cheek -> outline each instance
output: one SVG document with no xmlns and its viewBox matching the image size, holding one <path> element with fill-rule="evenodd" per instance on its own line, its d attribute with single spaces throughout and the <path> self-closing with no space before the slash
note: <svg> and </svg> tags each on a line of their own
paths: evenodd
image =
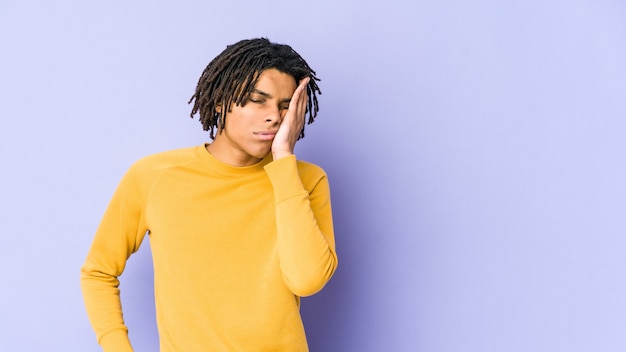
<svg viewBox="0 0 626 352">
<path fill-rule="evenodd" d="M 234 112 L 229 112 L 226 117 L 225 120 L 224 131 L 228 132 L 235 131 L 237 128 L 237 124 L 238 118 L 237 114 L 233 113 Z"/>
<path fill-rule="evenodd" d="M 230 134 L 235 134 L 242 133 L 246 129 L 249 124 L 247 121 L 251 121 L 251 114 L 243 109 L 234 109 L 226 116 L 225 130 L 229 131 Z"/>
</svg>

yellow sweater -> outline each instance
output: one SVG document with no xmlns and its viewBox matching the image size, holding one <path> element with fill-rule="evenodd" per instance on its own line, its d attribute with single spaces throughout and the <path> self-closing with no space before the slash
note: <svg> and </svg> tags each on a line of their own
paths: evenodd
<svg viewBox="0 0 626 352">
<path fill-rule="evenodd" d="M 257 164 L 247 167 L 233 167 L 220 162 L 209 154 L 203 145 L 158 154 L 141 159 L 130 168 L 120 183 L 98 229 L 81 273 L 81 284 L 87 312 L 100 344 L 106 352 L 132 351 L 121 311 L 118 276 L 122 274 L 128 257 L 138 250 L 145 234 L 149 234 L 153 257 L 156 310 L 161 352 L 228 351 L 308 351 L 306 339 L 299 312 L 299 297 L 313 294 L 320 290 L 331 277 L 337 267 L 328 183 L 325 173 L 317 166 L 299 161 L 293 156 L 273 161 L 270 155 Z"/>
</svg>

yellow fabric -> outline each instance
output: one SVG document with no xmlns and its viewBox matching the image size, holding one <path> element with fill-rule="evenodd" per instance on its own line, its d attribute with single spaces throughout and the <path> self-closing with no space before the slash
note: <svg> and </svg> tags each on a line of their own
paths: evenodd
<svg viewBox="0 0 626 352">
<path fill-rule="evenodd" d="M 233 167 L 222 163 L 210 155 L 202 145 L 158 154 L 142 159 L 133 165 L 122 179 L 101 222 L 81 273 L 81 284 L 87 312 L 99 342 L 106 352 L 132 351 L 122 316 L 117 277 L 123 272 L 127 258 L 139 248 L 145 234 L 149 233 L 154 265 L 157 318 L 162 352 L 225 351 L 308 351 L 299 310 L 299 297 L 313 294 L 320 290 L 331 277 L 337 267 L 328 182 L 325 173 L 317 166 L 299 161 L 293 155 L 272 162 L 270 155 L 259 163 L 248 167 Z"/>
</svg>

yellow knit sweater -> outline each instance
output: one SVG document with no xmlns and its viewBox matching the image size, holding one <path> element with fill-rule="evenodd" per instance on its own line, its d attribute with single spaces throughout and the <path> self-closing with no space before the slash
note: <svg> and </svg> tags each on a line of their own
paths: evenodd
<svg viewBox="0 0 626 352">
<path fill-rule="evenodd" d="M 161 352 L 228 351 L 308 351 L 306 339 L 299 312 L 299 297 L 313 294 L 320 290 L 331 277 L 337 267 L 328 181 L 322 169 L 291 156 L 272 161 L 270 155 L 257 164 L 246 167 L 233 167 L 220 162 L 209 154 L 203 145 L 158 154 L 141 159 L 130 168 L 119 185 L 98 229 L 81 273 L 81 284 L 87 312 L 100 344 L 106 352 L 132 351 L 121 311 L 118 276 L 122 274 L 128 257 L 138 250 L 145 234 L 149 234 L 153 257 L 156 309 Z"/>
</svg>

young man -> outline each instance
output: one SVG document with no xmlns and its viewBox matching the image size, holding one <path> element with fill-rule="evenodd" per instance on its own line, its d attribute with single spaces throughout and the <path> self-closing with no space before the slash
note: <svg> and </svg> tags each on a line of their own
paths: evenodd
<svg viewBox="0 0 626 352">
<path fill-rule="evenodd" d="M 153 257 L 156 310 L 161 352 L 226 351 L 308 351 L 299 309 L 299 297 L 313 294 L 322 289 L 337 268 L 328 180 L 323 170 L 313 164 L 297 161 L 293 153 L 296 141 L 304 135 L 305 114 L 310 124 L 318 112 L 316 73 L 290 46 L 272 43 L 263 38 L 242 41 L 229 46 L 205 68 L 190 102 L 194 103 L 191 116 L 199 112 L 201 122 L 213 140 L 210 144 L 161 153 L 141 159 L 131 167 L 121 181 L 101 222 L 81 273 L 81 282 L 86 308 L 99 343 L 105 351 L 117 352 L 132 351 L 121 309 L 118 276 L 122 274 L 128 257 L 138 249 L 145 235 L 149 234 Z"/>
</svg>

